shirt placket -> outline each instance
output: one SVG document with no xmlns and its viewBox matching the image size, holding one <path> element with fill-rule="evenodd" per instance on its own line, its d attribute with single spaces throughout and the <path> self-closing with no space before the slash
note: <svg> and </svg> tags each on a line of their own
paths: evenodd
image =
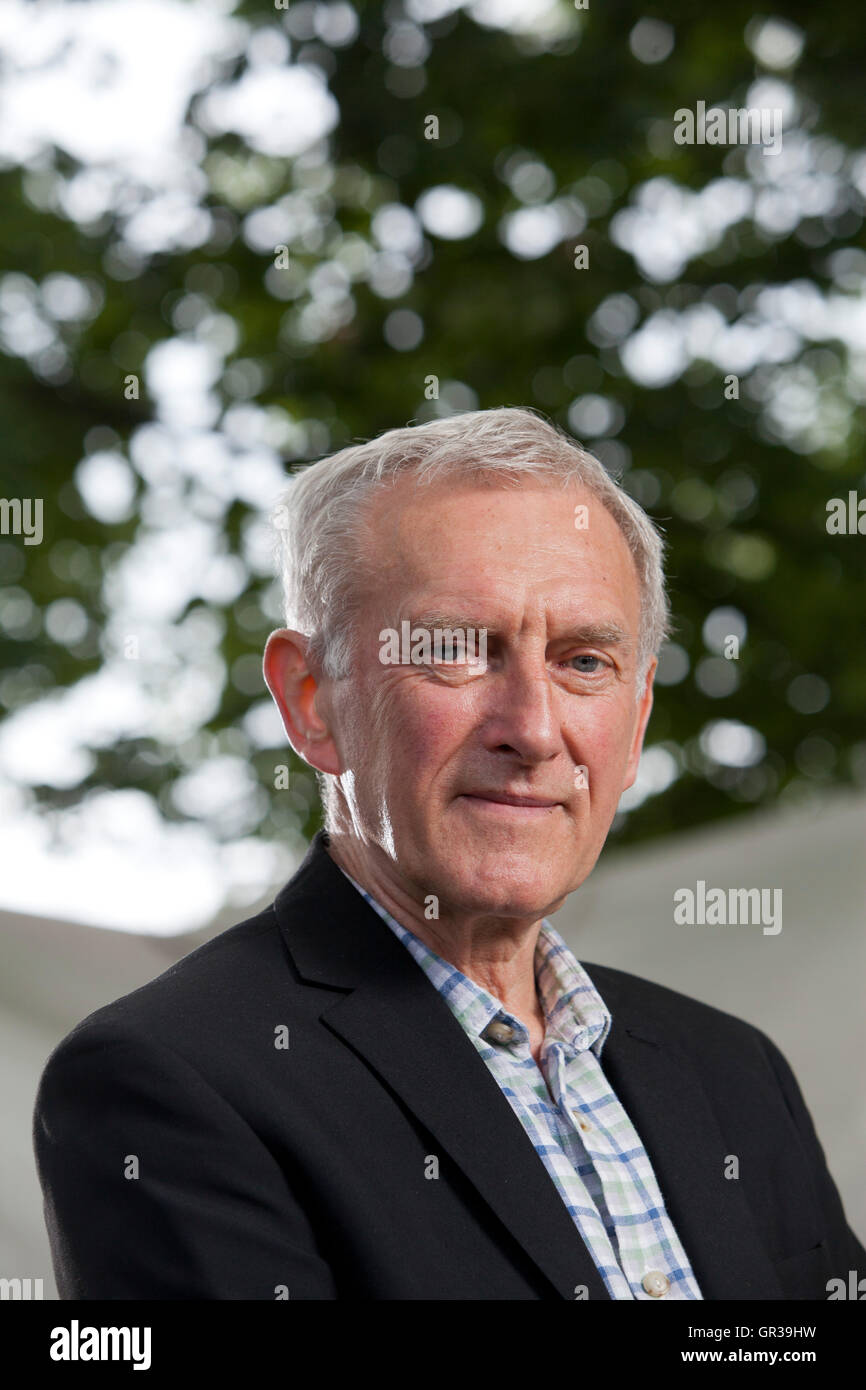
<svg viewBox="0 0 866 1390">
<path fill-rule="evenodd" d="M 566 1095 L 579 1097 L 584 1088 L 588 1094 L 608 1094 L 617 1112 L 618 1142 L 612 1141 L 604 1127 L 576 1106 L 571 1113 L 581 1141 L 601 1185 L 605 1205 L 614 1227 L 613 1244 L 616 1250 L 616 1260 L 630 1289 L 633 1298 L 639 1301 L 657 1301 L 659 1294 L 650 1292 L 643 1284 L 649 1278 L 656 1289 L 668 1282 L 670 1268 L 664 1269 L 667 1261 L 660 1253 L 651 1257 L 640 1241 L 639 1228 L 628 1224 L 627 1218 L 640 1214 L 633 1201 L 638 1193 L 642 1211 L 663 1209 L 663 1199 L 651 1171 L 643 1171 L 638 1175 L 626 1171 L 622 1151 L 639 1152 L 641 1146 L 634 1128 L 605 1081 L 600 1085 L 600 1062 L 590 1050 L 577 1054 L 563 1071 Z M 678 1285 L 671 1280 L 664 1292 L 665 1299 L 676 1301 L 685 1295 Z"/>
<path fill-rule="evenodd" d="M 558 1042 L 550 1048 L 545 1058 L 548 1086 L 562 1117 L 577 1139 L 578 1147 L 584 1151 L 598 1179 L 600 1195 L 604 1195 L 604 1185 L 597 1168 L 594 1154 L 586 1141 L 589 1131 L 586 1119 L 577 1103 L 579 1097 L 569 1083 L 567 1061 L 564 1048 Z M 603 1275 L 611 1297 L 618 1301 L 634 1300 L 635 1295 L 629 1282 L 621 1267 L 618 1251 L 611 1239 L 598 1202 L 573 1164 L 575 1183 L 582 1189 L 585 1204 L 598 1214 L 592 1232 L 581 1228 L 581 1233 L 598 1267 L 613 1271 Z"/>
</svg>

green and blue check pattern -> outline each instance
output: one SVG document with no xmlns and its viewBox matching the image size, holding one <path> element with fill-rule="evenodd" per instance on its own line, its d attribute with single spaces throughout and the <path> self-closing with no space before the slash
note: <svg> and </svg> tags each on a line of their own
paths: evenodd
<svg viewBox="0 0 866 1390">
<path fill-rule="evenodd" d="M 580 1233 L 613 1300 L 702 1300 L 702 1295 L 665 1206 L 648 1156 L 629 1118 L 603 1073 L 600 1057 L 613 1020 L 592 981 L 547 919 L 541 923 L 535 957 L 537 992 L 547 1021 L 539 1068 L 531 1055 L 528 1029 L 493 996 L 431 950 L 347 874 L 350 881 L 407 948 L 451 1010 L 489 1068 L 535 1148 Z M 496 1044 L 483 1035 L 495 1019 L 514 1029 L 513 1041 Z M 665 1275 L 670 1286 L 662 1295 L 647 1293 L 641 1281 L 651 1272 Z"/>
</svg>

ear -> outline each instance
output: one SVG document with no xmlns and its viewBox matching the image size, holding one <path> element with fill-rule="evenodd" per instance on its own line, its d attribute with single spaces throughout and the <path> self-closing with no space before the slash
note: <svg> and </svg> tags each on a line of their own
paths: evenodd
<svg viewBox="0 0 866 1390">
<path fill-rule="evenodd" d="M 643 692 L 637 704 L 635 714 L 635 725 L 624 779 L 621 792 L 634 785 L 643 745 L 644 737 L 653 703 L 653 682 L 658 663 L 657 658 L 653 658 L 647 670 Z"/>
<path fill-rule="evenodd" d="M 321 673 L 314 671 L 307 657 L 308 638 L 302 633 L 288 629 L 280 629 L 270 635 L 265 648 L 263 664 L 264 678 L 279 711 L 290 745 L 308 764 L 322 772 L 339 774 L 342 769 L 330 728 L 317 707 L 317 699 L 322 693 Z"/>
</svg>

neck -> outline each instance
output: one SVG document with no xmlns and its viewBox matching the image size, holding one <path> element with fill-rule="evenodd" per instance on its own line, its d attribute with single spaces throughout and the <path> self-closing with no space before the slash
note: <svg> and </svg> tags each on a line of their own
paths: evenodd
<svg viewBox="0 0 866 1390">
<path fill-rule="evenodd" d="M 325 847 L 331 858 L 403 926 L 412 932 L 430 949 L 500 1001 L 506 1010 L 525 1023 L 534 1037 L 544 1032 L 545 1017 L 537 995 L 534 962 L 541 920 L 530 922 L 487 915 L 443 912 L 436 918 L 428 918 L 419 904 L 424 902 L 384 871 L 376 856 L 367 854 L 354 836 L 330 832 Z"/>
</svg>

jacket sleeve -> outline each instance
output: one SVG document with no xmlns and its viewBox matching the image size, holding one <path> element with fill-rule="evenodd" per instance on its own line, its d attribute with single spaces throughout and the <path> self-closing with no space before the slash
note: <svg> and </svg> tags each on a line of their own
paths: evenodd
<svg viewBox="0 0 866 1390">
<path fill-rule="evenodd" d="M 858 1270 L 858 1277 L 866 1277 L 866 1249 L 848 1224 L 839 1193 L 827 1166 L 826 1157 L 799 1086 L 788 1062 L 773 1042 L 766 1035 L 760 1034 L 762 1042 L 810 1161 L 810 1172 L 824 1220 L 828 1250 L 834 1269 L 834 1276 L 847 1280 L 849 1270 Z"/>
<path fill-rule="evenodd" d="M 239 1113 L 184 1059 L 159 1043 L 126 1036 L 115 1026 L 84 1023 L 63 1041 L 48 1060 L 40 1082 L 34 1111 L 34 1145 L 56 1280 L 61 1299 L 222 1300 L 335 1299 L 334 1276 L 318 1249 L 311 1223 L 292 1191 L 285 1171 Z"/>
</svg>

